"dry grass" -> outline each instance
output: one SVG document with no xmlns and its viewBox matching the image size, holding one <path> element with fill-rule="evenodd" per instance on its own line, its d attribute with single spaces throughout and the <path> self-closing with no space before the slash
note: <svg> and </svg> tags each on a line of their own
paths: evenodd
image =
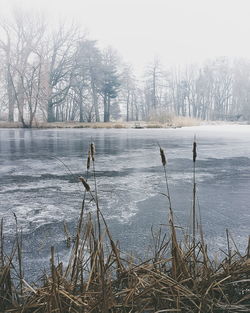
<svg viewBox="0 0 250 313">
<path fill-rule="evenodd" d="M 131 123 L 121 122 L 123 123 L 112 122 L 106 123 L 98 122 L 100 123 L 95 122 L 91 123 L 68 122 L 56 122 L 52 123 L 42 122 L 36 123 L 34 123 L 33 128 L 39 128 L 43 129 L 50 128 L 129 128 L 131 127 Z M 0 128 L 20 128 L 22 127 L 21 123 L 17 122 L 12 123 L 8 122 L 0 122 Z"/>
<path fill-rule="evenodd" d="M 154 122 L 155 123 L 149 122 L 147 123 L 145 123 L 145 128 L 151 128 L 149 129 L 156 128 L 165 128 L 168 126 L 160 123 Z"/>
<path fill-rule="evenodd" d="M 149 119 L 149 123 L 153 123 L 155 125 L 160 125 L 163 127 L 177 127 L 196 126 L 201 125 L 201 120 L 194 118 L 183 116 L 177 116 L 174 114 L 160 109 L 158 110 L 153 110 L 150 114 Z"/>
<path fill-rule="evenodd" d="M 202 121 L 198 119 L 188 117 L 180 116 L 174 116 L 172 122 L 172 126 L 177 127 L 182 127 L 197 126 L 201 125 Z"/>
<path fill-rule="evenodd" d="M 98 122 L 89 123 L 69 122 L 57 122 L 53 123 L 41 123 L 37 125 L 39 129 L 40 128 L 126 128 L 129 126 L 125 123 L 121 123 L 111 122 L 106 123 Z"/>
<path fill-rule="evenodd" d="M 50 128 L 96 128 L 94 129 L 103 128 L 111 129 L 113 128 L 117 129 L 128 128 L 167 128 L 172 127 L 174 128 L 188 126 L 196 126 L 201 124 L 201 121 L 199 120 L 186 117 L 177 117 L 171 116 L 171 119 L 169 118 L 168 122 L 162 122 L 155 120 L 151 120 L 147 122 L 143 121 L 135 122 L 109 122 L 105 123 L 101 122 L 83 123 L 75 122 L 56 122 L 52 123 L 42 122 L 37 122 L 33 124 L 33 128 L 47 129 Z M 22 124 L 18 122 L 11 123 L 9 122 L 0 122 L 0 128 L 21 128 Z M 139 125 L 141 127 L 136 127 Z"/>
<path fill-rule="evenodd" d="M 6 122 L 0 121 L 0 128 L 21 128 L 22 126 L 23 125 L 19 122 Z"/>
<path fill-rule="evenodd" d="M 225 255 L 225 259 L 218 264 L 211 260 L 207 252 L 207 248 L 202 235 L 201 240 L 190 238 L 181 243 L 177 241 L 176 231 L 167 180 L 166 167 L 167 163 L 164 151 L 160 149 L 160 154 L 165 175 L 167 191 L 166 196 L 169 201 L 169 223 L 170 231 L 169 238 L 164 234 L 154 235 L 154 253 L 151 259 L 140 262 L 130 257 L 124 257 L 111 235 L 109 229 L 99 206 L 95 175 L 95 148 L 91 145 L 88 156 L 86 177 L 93 173 L 93 184 L 89 183 L 85 177 L 80 177 L 84 190 L 84 196 L 74 243 L 68 264 L 56 263 L 54 248 L 51 246 L 50 273 L 44 277 L 44 284 L 40 287 L 34 287 L 28 284 L 22 276 L 21 245 L 20 235 L 17 228 L 16 235 L 16 243 L 10 256 L 4 254 L 3 235 L 3 223 L 1 229 L 1 241 L 0 306 L 2 312 L 38 313 L 71 312 L 115 313 L 186 312 L 208 313 L 241 312 L 250 312 L 250 241 L 245 255 L 241 255 L 238 251 L 233 252 L 228 241 L 228 251 Z M 96 211 L 94 215 L 85 212 L 85 200 L 92 200 L 96 206 Z M 19 261 L 15 267 L 13 260 L 15 256 Z M 18 278 L 19 283 L 14 283 L 14 275 Z"/>
</svg>

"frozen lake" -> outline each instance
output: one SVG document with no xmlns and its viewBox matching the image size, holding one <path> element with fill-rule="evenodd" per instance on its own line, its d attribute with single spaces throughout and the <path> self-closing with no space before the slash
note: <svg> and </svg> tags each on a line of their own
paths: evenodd
<svg viewBox="0 0 250 313">
<path fill-rule="evenodd" d="M 28 266 L 33 270 L 32 262 L 39 258 L 42 267 L 47 257 L 50 245 L 56 245 L 59 252 L 65 255 L 66 248 L 62 225 L 64 219 L 72 230 L 79 215 L 83 192 L 83 188 L 77 181 L 77 177 L 85 174 L 88 145 L 92 140 L 96 144 L 96 167 L 99 195 L 102 211 L 111 229 L 114 239 L 119 239 L 122 247 L 128 251 L 146 250 L 151 226 L 157 227 L 161 224 L 167 223 L 167 206 L 166 199 L 160 193 L 165 191 L 164 177 L 159 154 L 158 142 L 164 149 L 168 159 L 168 171 L 170 191 L 172 196 L 172 204 L 178 223 L 186 228 L 189 224 L 192 201 L 192 140 L 196 134 L 198 146 L 197 171 L 198 195 L 205 237 L 217 247 L 224 248 L 225 238 L 225 228 L 229 229 L 234 238 L 242 247 L 246 245 L 250 231 L 250 126 L 243 125 L 233 126 L 205 126 L 175 129 L 58 129 L 42 130 L 0 129 L 0 216 L 4 218 L 5 232 L 8 239 L 14 232 L 14 218 L 12 212 L 16 213 L 19 225 L 23 230 L 25 242 L 25 257 L 30 260 Z M 71 169 L 71 174 L 62 163 Z M 92 210 L 91 202 L 87 210 Z M 94 186 L 92 179 L 89 185 Z"/>
</svg>

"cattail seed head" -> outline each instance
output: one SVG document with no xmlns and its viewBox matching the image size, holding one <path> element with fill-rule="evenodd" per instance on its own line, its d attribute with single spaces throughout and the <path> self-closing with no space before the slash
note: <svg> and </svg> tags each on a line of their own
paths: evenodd
<svg viewBox="0 0 250 313">
<path fill-rule="evenodd" d="M 160 149 L 160 154 L 163 167 L 164 165 L 165 167 L 167 163 L 164 151 L 161 147 Z"/>
<path fill-rule="evenodd" d="M 90 186 L 89 185 L 83 177 L 79 177 L 79 179 L 82 183 L 84 186 L 86 190 L 86 191 L 90 191 Z"/>
<path fill-rule="evenodd" d="M 196 162 L 197 154 L 197 144 L 195 140 L 193 143 L 193 162 Z"/>
<path fill-rule="evenodd" d="M 91 158 L 94 163 L 95 160 L 95 147 L 94 143 L 91 143 L 90 146 L 90 150 Z"/>
<path fill-rule="evenodd" d="M 89 170 L 90 166 L 91 154 L 90 149 L 88 152 L 87 165 L 87 170 Z"/>
</svg>

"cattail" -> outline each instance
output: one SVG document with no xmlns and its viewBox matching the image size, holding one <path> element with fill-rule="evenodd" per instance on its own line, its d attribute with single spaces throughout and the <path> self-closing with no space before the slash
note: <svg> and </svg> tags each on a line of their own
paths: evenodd
<svg viewBox="0 0 250 313">
<path fill-rule="evenodd" d="M 87 192 L 88 191 L 89 193 L 90 189 L 90 186 L 89 185 L 83 177 L 79 177 L 79 179 L 82 183 L 84 186 Z"/>
<path fill-rule="evenodd" d="M 91 155 L 90 148 L 88 152 L 87 165 L 87 170 L 89 170 L 90 166 Z"/>
<path fill-rule="evenodd" d="M 93 163 L 95 161 L 94 156 L 95 158 L 95 147 L 94 143 L 91 143 L 90 146 L 90 150 L 91 156 Z"/>
<path fill-rule="evenodd" d="M 197 145 L 195 140 L 193 143 L 193 162 L 195 162 L 197 157 Z"/>
<path fill-rule="evenodd" d="M 161 147 L 160 149 L 160 154 L 163 167 L 164 165 L 165 167 L 167 163 L 164 151 Z"/>
</svg>

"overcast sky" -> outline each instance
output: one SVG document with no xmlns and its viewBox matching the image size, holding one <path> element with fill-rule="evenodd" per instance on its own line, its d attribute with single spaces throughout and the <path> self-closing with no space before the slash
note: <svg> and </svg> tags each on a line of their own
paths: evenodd
<svg viewBox="0 0 250 313">
<path fill-rule="evenodd" d="M 136 70 L 140 70 L 157 55 L 166 66 L 197 62 L 216 56 L 235 56 L 250 57 L 250 0 L 0 0 L 0 11 L 5 12 L 12 6 L 17 6 L 43 11 L 51 17 L 65 17 L 79 21 L 88 31 L 90 39 L 97 39 L 103 45 L 111 45 L 117 49 L 122 56 L 124 60 L 132 64 Z"/>
</svg>

